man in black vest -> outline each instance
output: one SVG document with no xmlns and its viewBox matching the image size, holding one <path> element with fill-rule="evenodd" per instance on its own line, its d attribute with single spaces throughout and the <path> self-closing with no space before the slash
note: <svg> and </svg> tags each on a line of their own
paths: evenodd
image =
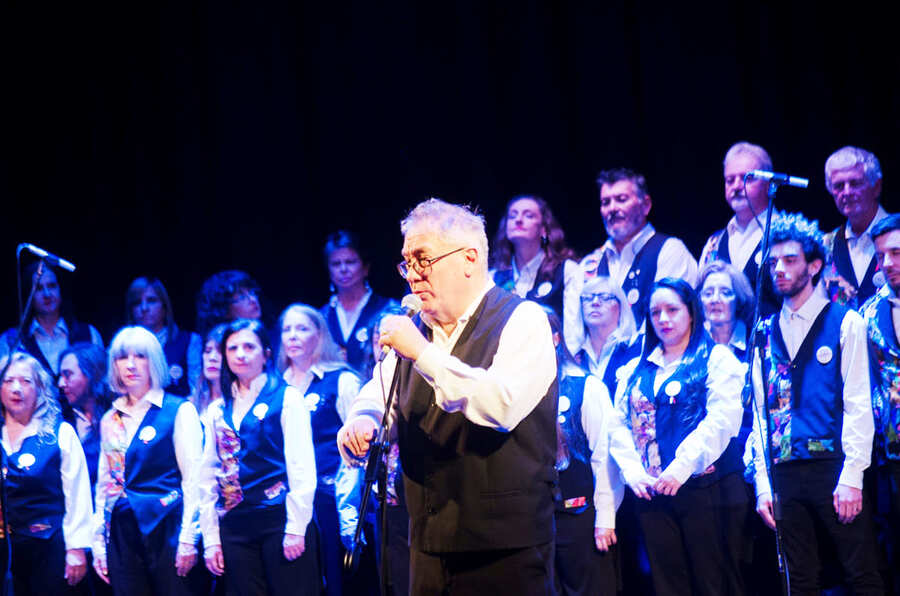
<svg viewBox="0 0 900 596">
<path fill-rule="evenodd" d="M 825 165 L 826 187 L 833 197 L 839 212 L 847 219 L 846 224 L 837 228 L 825 236 L 826 262 L 824 277 L 830 300 L 857 309 L 885 283 L 885 276 L 879 269 L 875 257 L 875 249 L 871 233 L 873 226 L 888 215 L 879 202 L 882 185 L 882 174 L 879 161 L 875 155 L 863 149 L 847 146 L 838 150 L 827 159 Z"/>
<path fill-rule="evenodd" d="M 768 201 L 766 180 L 746 177 L 747 173 L 755 169 L 772 171 L 772 161 L 765 149 L 760 146 L 743 141 L 734 144 L 727 152 L 723 161 L 725 199 L 734 214 L 725 227 L 709 237 L 701 253 L 699 264 L 701 269 L 714 260 L 720 260 L 733 265 L 746 276 L 754 292 L 761 261 L 761 241 L 765 223 L 765 214 Z M 760 303 L 760 317 L 770 316 L 780 308 L 780 299 L 773 291 L 771 279 L 764 275 Z"/>
<path fill-rule="evenodd" d="M 581 263 L 586 280 L 597 276 L 608 276 L 622 288 L 632 308 L 637 326 L 641 328 L 645 318 L 648 293 L 654 281 L 667 277 L 673 277 L 685 280 L 692 286 L 696 284 L 698 271 L 697 263 L 681 240 L 657 232 L 647 220 L 652 204 L 645 177 L 625 167 L 599 172 L 597 180 L 600 198 L 601 214 L 608 238 L 605 244 L 584 258 Z"/>
<path fill-rule="evenodd" d="M 874 432 L 868 365 L 866 327 L 858 312 L 831 302 L 815 288 L 823 267 L 824 248 L 817 224 L 792 213 L 772 222 L 769 266 L 776 291 L 784 297 L 782 310 L 761 323 L 753 383 L 758 410 L 754 420 L 754 438 L 762 431 L 772 463 L 772 488 L 760 449 L 755 449 L 754 463 L 758 513 L 769 527 L 781 530 L 792 594 L 818 594 L 821 568 L 817 544 L 831 542 L 855 594 L 883 594 L 882 582 L 878 573 L 871 508 L 863 497 L 863 471 L 869 466 Z M 754 448 L 762 443 L 754 439 Z"/>
<path fill-rule="evenodd" d="M 421 313 L 412 319 L 396 316 L 383 318 L 380 328 L 380 344 L 395 350 L 376 369 L 372 380 L 362 389 L 337 439 L 348 462 L 365 456 L 383 408 L 383 392 L 387 393 L 395 368 L 398 372 L 397 404 L 391 419 L 398 439 L 410 520 L 410 576 L 411 594 L 553 594 L 553 553 L 557 394 L 555 349 L 546 315 L 536 303 L 525 301 L 495 286 L 488 275 L 487 242 L 483 218 L 462 207 L 431 198 L 417 206 L 401 224 L 404 242 L 399 270 L 422 303 Z"/>
</svg>

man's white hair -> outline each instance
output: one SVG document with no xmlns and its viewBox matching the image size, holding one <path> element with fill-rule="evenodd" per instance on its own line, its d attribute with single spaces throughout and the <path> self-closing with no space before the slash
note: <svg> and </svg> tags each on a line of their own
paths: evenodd
<svg viewBox="0 0 900 596">
<path fill-rule="evenodd" d="M 411 231 L 431 231 L 445 243 L 477 249 L 479 263 L 486 275 L 488 268 L 488 240 L 483 216 L 466 206 L 448 203 L 438 198 L 431 198 L 415 206 L 401 223 L 401 231 L 405 238 Z"/>
<path fill-rule="evenodd" d="M 744 141 L 740 141 L 731 146 L 727 152 L 723 161 L 723 167 L 727 166 L 727 163 L 741 154 L 747 154 L 753 156 L 756 160 L 758 164 L 758 169 L 771 171 L 773 169 L 771 157 L 763 147 Z"/>
<path fill-rule="evenodd" d="M 825 181 L 827 190 L 832 191 L 831 184 L 831 175 L 834 170 L 839 170 L 852 168 L 858 165 L 862 165 L 866 177 L 870 185 L 873 186 L 882 178 L 882 173 L 879 161 L 876 156 L 872 153 L 863 149 L 851 146 L 845 146 L 832 154 L 828 157 L 825 163 Z"/>
</svg>

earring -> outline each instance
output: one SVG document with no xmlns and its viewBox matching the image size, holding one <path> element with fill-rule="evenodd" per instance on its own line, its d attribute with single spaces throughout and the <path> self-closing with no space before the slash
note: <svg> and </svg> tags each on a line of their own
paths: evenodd
<svg viewBox="0 0 900 596">
<path fill-rule="evenodd" d="M 336 293 L 336 289 L 333 283 L 334 282 L 330 283 L 330 292 L 331 294 L 335 294 Z"/>
<path fill-rule="evenodd" d="M 549 239 L 547 235 L 542 235 L 541 240 L 541 247 L 546 249 L 549 244 Z"/>
</svg>

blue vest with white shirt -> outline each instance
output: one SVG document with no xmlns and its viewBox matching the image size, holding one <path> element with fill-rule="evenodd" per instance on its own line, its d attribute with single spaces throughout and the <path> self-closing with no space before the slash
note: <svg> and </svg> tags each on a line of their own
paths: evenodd
<svg viewBox="0 0 900 596">
<path fill-rule="evenodd" d="M 559 388 L 558 417 L 559 428 L 557 462 L 561 499 L 555 501 L 556 511 L 572 514 L 581 513 L 593 505 L 594 480 L 591 465 L 591 454 L 587 437 L 582 424 L 582 408 L 586 376 L 564 376 L 560 382 Z"/>
<path fill-rule="evenodd" d="M 222 417 L 214 421 L 214 426 L 224 425 L 236 433 L 241 446 L 234 455 L 239 463 L 238 485 L 243 497 L 235 511 L 252 510 L 278 505 L 284 502 L 289 489 L 284 452 L 284 436 L 281 422 L 285 391 L 288 385 L 278 378 L 274 383 L 268 382 L 257 397 L 249 411 L 245 414 L 236 430 L 233 426 L 233 400 L 226 400 L 222 408 Z M 224 504 L 224 493 L 227 488 L 220 475 L 220 496 L 218 505 L 221 511 Z M 220 455 L 223 451 L 223 434 L 216 428 L 215 433 Z"/>
<path fill-rule="evenodd" d="M 841 371 L 841 354 L 840 335 L 842 322 L 849 309 L 830 302 L 817 316 L 793 359 L 789 355 L 776 314 L 761 324 L 762 342 L 764 348 L 763 375 L 766 385 L 769 431 L 774 463 L 796 459 L 843 459 L 841 436 L 843 417 L 843 379 Z"/>
<path fill-rule="evenodd" d="M 344 368 L 326 372 L 320 379 L 315 375 L 303 399 L 310 411 L 313 443 L 314 447 L 317 473 L 319 478 L 329 480 L 337 473 L 341 458 L 337 445 L 336 436 L 343 424 L 336 407 L 338 397 L 339 379 L 342 373 L 351 371 Z"/>
<path fill-rule="evenodd" d="M 177 464 L 174 442 L 174 425 L 178 410 L 186 401 L 182 398 L 166 393 L 163 398 L 162 407 L 151 404 L 125 454 L 124 491 L 142 533 L 146 535 L 156 528 L 166 517 L 182 510 L 181 474 Z"/>
<path fill-rule="evenodd" d="M 65 510 L 65 502 L 61 477 L 61 453 L 57 439 L 60 421 L 56 421 L 52 436 L 33 435 L 24 439 L 18 451 L 6 457 L 7 520 L 11 531 L 16 534 L 44 539 L 52 538 L 61 528 Z"/>
</svg>

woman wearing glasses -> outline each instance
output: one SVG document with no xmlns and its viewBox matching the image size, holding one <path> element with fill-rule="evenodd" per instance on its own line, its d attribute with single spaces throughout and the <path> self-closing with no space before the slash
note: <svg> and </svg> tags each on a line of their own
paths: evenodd
<svg viewBox="0 0 900 596">
<path fill-rule="evenodd" d="M 340 230 L 328 236 L 324 249 L 324 255 L 330 278 L 332 295 L 329 302 L 319 310 L 327 322 L 331 336 L 344 353 L 347 363 L 358 372 L 364 367 L 367 351 L 371 341 L 369 330 L 377 314 L 397 303 L 391 299 L 375 294 L 370 287 L 367 280 L 370 262 L 356 235 L 348 231 Z"/>
<path fill-rule="evenodd" d="M 520 296 L 550 307 L 554 310 L 563 322 L 563 335 L 567 348 L 574 353 L 580 348 L 583 337 L 583 327 L 580 320 L 580 308 L 579 299 L 583 278 L 580 268 L 574 260 L 576 254 L 566 243 L 564 233 L 545 200 L 532 194 L 513 197 L 507 205 L 505 214 L 498 227 L 490 253 L 493 279 L 497 285 Z"/>
<path fill-rule="evenodd" d="M 623 366 L 640 354 L 642 337 L 636 334 L 634 317 L 622 290 L 606 276 L 600 276 L 586 281 L 581 293 L 581 315 L 586 336 L 581 349 L 575 356 L 576 362 L 591 373 L 604 381 L 611 396 L 615 395 L 617 382 L 621 380 L 617 376 Z"/>
</svg>

